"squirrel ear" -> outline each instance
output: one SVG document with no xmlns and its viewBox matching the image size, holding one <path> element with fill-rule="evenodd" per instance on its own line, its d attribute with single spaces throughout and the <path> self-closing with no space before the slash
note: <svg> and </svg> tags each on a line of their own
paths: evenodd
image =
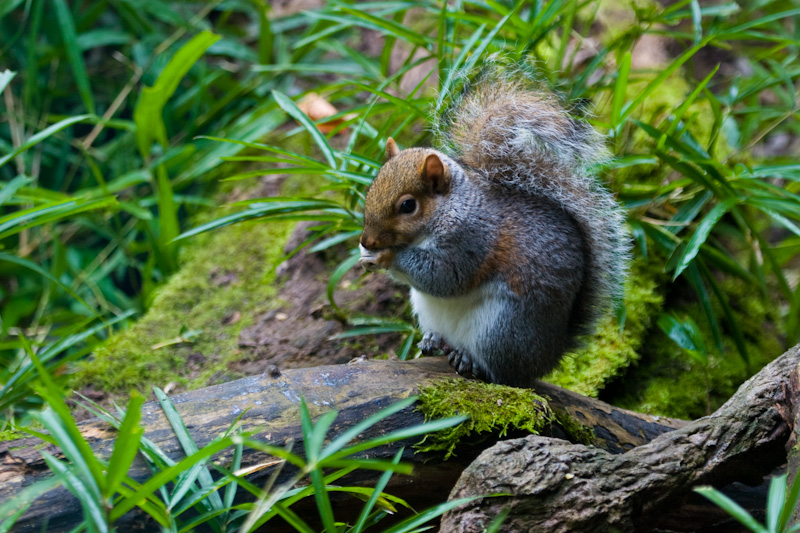
<svg viewBox="0 0 800 533">
<path fill-rule="evenodd" d="M 398 155 L 400 151 L 396 143 L 393 138 L 389 137 L 386 142 L 385 147 L 385 152 L 387 161 L 388 160 Z"/>
<path fill-rule="evenodd" d="M 431 154 L 426 157 L 422 172 L 422 178 L 430 184 L 433 192 L 439 194 L 447 192 L 450 182 L 450 177 L 449 170 L 442 161 L 437 154 Z"/>
</svg>

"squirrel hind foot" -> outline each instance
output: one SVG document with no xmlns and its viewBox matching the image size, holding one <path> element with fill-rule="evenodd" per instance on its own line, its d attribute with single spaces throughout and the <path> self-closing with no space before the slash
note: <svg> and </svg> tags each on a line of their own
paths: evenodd
<svg viewBox="0 0 800 533">
<path fill-rule="evenodd" d="M 456 371 L 460 375 L 466 378 L 474 378 L 486 382 L 490 382 L 487 372 L 483 368 L 471 354 L 461 349 L 451 349 L 447 355 L 449 363 Z"/>
</svg>

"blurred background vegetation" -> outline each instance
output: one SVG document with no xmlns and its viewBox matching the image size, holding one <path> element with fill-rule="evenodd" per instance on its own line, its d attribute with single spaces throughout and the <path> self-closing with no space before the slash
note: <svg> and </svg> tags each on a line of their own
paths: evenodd
<svg viewBox="0 0 800 533">
<path fill-rule="evenodd" d="M 186 318 L 171 340 L 134 329 L 144 348 L 102 343 L 134 325 L 181 320 L 154 309 L 165 300 L 180 301 L 179 313 L 187 316 L 209 296 L 188 281 L 193 272 L 226 256 L 258 264 L 254 283 L 270 283 L 292 221 L 311 221 L 310 237 L 301 242 L 315 252 L 337 250 L 328 262 L 329 311 L 355 328 L 346 335 L 400 332 L 394 353 L 413 357 L 416 331 L 402 305 L 393 316 L 358 316 L 336 306 L 335 293 L 357 258 L 351 251 L 360 229 L 364 192 L 380 166 L 385 138 L 393 135 L 405 146 L 428 143 L 427 118 L 450 86 L 454 69 L 470 67 L 494 51 L 534 63 L 541 76 L 605 134 L 615 158 L 602 175 L 628 209 L 636 253 L 625 304 L 603 326 L 585 351 L 569 356 L 552 381 L 633 409 L 685 417 L 701 416 L 718 405 L 746 378 L 800 339 L 800 129 L 798 101 L 800 8 L 795 0 L 696 1 L 615 3 L 572 0 L 493 1 L 273 2 L 242 0 L 183 2 L 116 0 L 6 0 L 0 7 L 0 261 L 0 416 L 6 429 L 28 425 L 30 413 L 44 405 L 35 358 L 54 378 L 54 388 L 104 387 L 103 378 L 138 368 L 116 385 L 122 394 L 175 380 L 183 386 L 202 386 L 211 378 L 180 381 L 180 346 L 201 338 L 206 324 Z M 277 173 L 301 180 L 269 197 L 236 196 L 234 188 Z M 335 107 L 320 130 L 297 104 L 312 92 Z M 249 243 L 246 254 L 211 246 L 213 234 L 241 227 L 225 238 Z M 171 373 L 158 371 L 152 359 L 174 358 Z M 250 220 L 283 221 L 283 225 L 238 224 Z M 100 354 L 123 354 L 109 367 Z M 95 352 L 95 375 L 83 362 Z M 245 287 L 231 293 L 237 299 L 255 289 Z M 226 305 L 205 303 L 218 316 Z"/>
</svg>

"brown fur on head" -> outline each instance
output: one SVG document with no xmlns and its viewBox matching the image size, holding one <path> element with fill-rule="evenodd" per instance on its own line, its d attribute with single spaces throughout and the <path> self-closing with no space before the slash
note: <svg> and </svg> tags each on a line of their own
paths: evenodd
<svg viewBox="0 0 800 533">
<path fill-rule="evenodd" d="M 450 170 L 435 150 L 423 148 L 413 148 L 400 151 L 393 139 L 389 138 L 386 144 L 387 159 L 367 193 L 364 216 L 364 228 L 360 242 L 362 249 L 362 264 L 366 267 L 388 268 L 392 264 L 396 250 L 412 243 L 426 227 L 440 197 L 450 190 Z"/>
</svg>

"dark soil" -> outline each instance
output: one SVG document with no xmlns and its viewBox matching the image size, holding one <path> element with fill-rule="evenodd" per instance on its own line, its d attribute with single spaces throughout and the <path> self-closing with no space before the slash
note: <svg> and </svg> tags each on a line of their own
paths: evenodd
<svg viewBox="0 0 800 533">
<path fill-rule="evenodd" d="M 349 329 L 343 317 L 338 317 L 328 300 L 326 292 L 329 277 L 333 269 L 331 265 L 345 257 L 347 247 L 327 252 L 312 254 L 304 250 L 296 254 L 279 266 L 277 283 L 280 288 L 277 300 L 284 304 L 257 318 L 256 323 L 243 329 L 239 337 L 240 359 L 231 365 L 232 373 L 250 375 L 265 372 L 273 365 L 281 369 L 344 363 L 367 353 L 393 353 L 403 339 L 400 334 L 386 334 L 361 338 L 337 339 L 332 337 Z M 385 317 L 401 314 L 406 304 L 406 289 L 396 284 L 383 274 L 362 275 L 360 268 L 356 267 L 345 277 L 335 295 L 337 303 L 350 316 L 366 315 Z M 309 224 L 299 224 L 283 250 L 288 254 L 307 238 Z"/>
</svg>

